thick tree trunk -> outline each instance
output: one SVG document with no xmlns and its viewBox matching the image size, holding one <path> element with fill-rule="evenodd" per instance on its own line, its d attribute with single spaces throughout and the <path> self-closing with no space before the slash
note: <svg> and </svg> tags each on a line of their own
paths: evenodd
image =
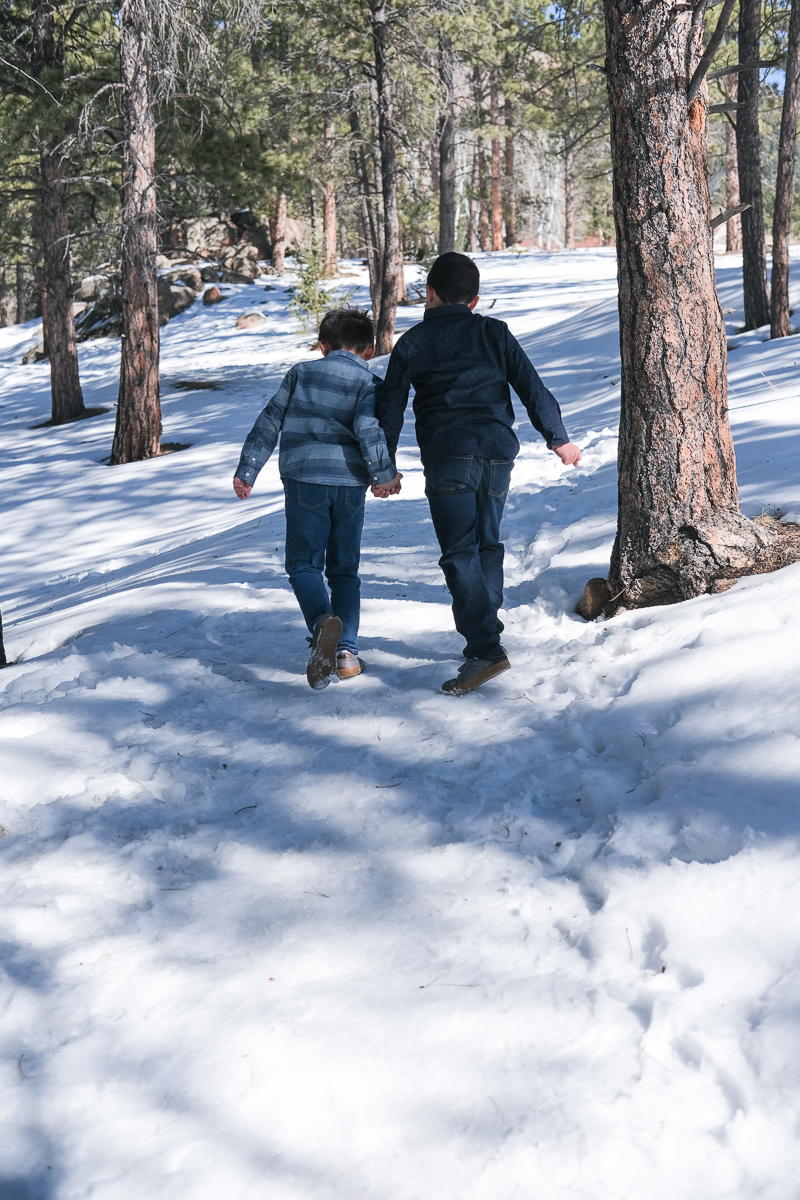
<svg viewBox="0 0 800 1200">
<path fill-rule="evenodd" d="M 771 337 L 776 338 L 788 336 L 791 332 L 789 308 L 789 245 L 797 133 L 798 101 L 800 97 L 800 0 L 792 0 L 788 39 L 784 94 L 778 155 L 773 231 L 771 290 Z"/>
<path fill-rule="evenodd" d="M 0 613 L 0 667 L 4 667 L 8 665 L 4 646 L 2 623 L 2 616 Z"/>
<path fill-rule="evenodd" d="M 376 353 L 380 355 L 390 353 L 392 348 L 397 305 L 400 292 L 402 253 L 397 202 L 395 142 L 392 124 L 392 95 L 388 61 L 390 0 L 369 0 L 370 16 L 375 58 L 375 75 L 380 163 L 384 216 L 384 241 L 382 257 L 382 273 L 379 316 L 376 331 Z"/>
<path fill-rule="evenodd" d="M 6 327 L 11 324 L 10 315 L 10 302 L 6 276 L 6 270 L 4 265 L 0 265 L 0 327 Z"/>
<path fill-rule="evenodd" d="M 24 264 L 19 261 L 16 265 L 15 281 L 16 285 L 16 318 L 15 323 L 20 324 L 26 321 L 25 283 Z"/>
<path fill-rule="evenodd" d="M 120 382 L 116 427 L 111 457 L 112 465 L 159 456 L 162 430 L 159 385 L 159 326 L 156 277 L 157 232 L 155 177 L 155 126 L 152 91 L 150 50 L 153 33 L 145 0 L 126 0 L 120 11 L 120 50 L 123 120 L 122 290 L 123 322 Z"/>
<path fill-rule="evenodd" d="M 564 168 L 565 200 L 565 224 L 564 243 L 565 249 L 574 249 L 575 231 L 575 205 L 574 182 L 574 147 L 568 142 L 565 147 Z"/>
<path fill-rule="evenodd" d="M 503 249 L 502 205 L 502 170 L 501 141 L 496 132 L 499 125 L 499 103 L 497 89 L 494 85 L 490 92 L 490 119 L 495 132 L 491 142 L 491 213 L 492 235 L 492 250 L 498 251 Z"/>
<path fill-rule="evenodd" d="M 706 88 L 687 112 L 686 87 L 702 50 L 702 22 L 692 23 L 692 15 L 640 0 L 605 0 L 615 219 L 618 262 L 622 395 L 620 428 L 618 526 L 608 583 L 611 599 L 607 612 L 678 601 L 704 592 L 724 590 L 729 581 L 752 570 L 770 537 L 744 518 L 739 509 L 734 453 L 727 411 L 725 329 L 716 292 L 705 153 Z"/>
<path fill-rule="evenodd" d="M 759 69 L 738 72 L 738 102 L 743 105 L 736 113 L 736 134 L 741 202 L 751 206 L 741 214 L 742 232 L 744 309 L 745 328 L 754 329 L 770 323 L 769 311 L 761 167 L 759 120 L 758 112 L 760 79 Z M 739 31 L 739 61 L 743 63 L 760 61 L 761 0 L 740 0 Z"/>
<path fill-rule="evenodd" d="M 439 142 L 439 228 L 438 249 L 440 254 L 455 250 L 456 218 L 456 169 L 455 146 L 455 112 L 453 82 L 454 61 L 452 40 L 444 34 L 439 35 L 439 77 L 443 93 L 443 106 Z"/>
<path fill-rule="evenodd" d="M 272 264 L 276 274 L 283 275 L 285 271 L 286 230 L 287 212 L 287 196 L 283 188 L 279 187 L 277 199 L 272 252 Z"/>
<path fill-rule="evenodd" d="M 515 161 L 514 120 L 513 102 L 507 98 L 505 102 L 504 122 L 507 130 L 505 141 L 506 211 L 506 246 L 516 245 L 517 239 L 517 207 Z"/>
<path fill-rule="evenodd" d="M 479 136 L 477 146 L 479 189 L 480 202 L 479 206 L 478 237 L 479 246 L 481 251 L 489 251 L 491 247 L 489 216 L 489 208 L 486 202 L 486 166 L 485 149 L 483 141 Z"/>
<path fill-rule="evenodd" d="M 335 127 L 332 119 L 328 118 L 325 123 L 324 134 L 324 142 L 326 165 L 329 177 L 325 185 L 324 200 L 324 236 L 325 258 L 325 276 L 331 278 L 335 276 L 338 266 L 336 237 L 337 231 L 335 186 L 331 177 L 333 168 L 333 157 L 335 145 Z"/>
<path fill-rule="evenodd" d="M 41 222 L 44 258 L 44 283 L 46 299 L 43 303 L 43 325 L 51 372 L 51 420 L 54 425 L 77 420 L 86 413 L 80 384 L 77 352 L 72 311 L 72 283 L 69 264 L 68 214 L 66 192 L 58 147 L 53 141 L 45 141 L 41 147 L 40 161 L 42 192 L 42 209 Z"/>
</svg>

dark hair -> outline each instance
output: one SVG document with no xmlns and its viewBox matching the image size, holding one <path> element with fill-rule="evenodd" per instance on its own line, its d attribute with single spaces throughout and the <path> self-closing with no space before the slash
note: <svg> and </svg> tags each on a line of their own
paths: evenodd
<svg viewBox="0 0 800 1200">
<path fill-rule="evenodd" d="M 478 295 L 480 287 L 480 273 L 474 262 L 468 256 L 455 252 L 446 252 L 435 259 L 427 278 L 427 283 L 437 295 L 443 304 L 468 304 Z"/>
<path fill-rule="evenodd" d="M 374 331 L 373 322 L 366 312 L 355 308 L 343 308 L 329 311 L 324 317 L 319 327 L 318 338 L 333 350 L 343 349 L 360 354 L 374 343 Z"/>
</svg>

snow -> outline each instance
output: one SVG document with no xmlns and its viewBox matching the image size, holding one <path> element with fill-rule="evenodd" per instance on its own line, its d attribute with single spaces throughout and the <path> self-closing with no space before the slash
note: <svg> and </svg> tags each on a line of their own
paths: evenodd
<svg viewBox="0 0 800 1200">
<path fill-rule="evenodd" d="M 569 433 L 586 451 L 580 469 L 565 471 L 526 422 L 503 530 L 507 548 L 506 642 L 514 669 L 463 700 L 439 692 L 461 654 L 440 572 L 410 421 L 398 456 L 405 489 L 395 501 L 368 501 L 363 548 L 363 677 L 315 693 L 305 684 L 305 627 L 282 570 L 282 496 L 275 455 L 244 505 L 229 486 L 243 436 L 286 368 L 311 352 L 288 312 L 283 284 L 229 287 L 224 305 L 191 307 L 162 330 L 164 438 L 192 448 L 150 462 L 108 468 L 114 413 L 55 429 L 34 427 L 49 416 L 49 366 L 19 364 L 37 325 L 0 330 L 5 455 L 0 470 L 6 649 L 14 663 L 0 674 L 0 1012 L 1 1200 L 168 1200 L 383 1198 L 394 1200 L 674 1200 L 787 1200 L 795 1196 L 800 1082 L 800 897 L 797 567 L 741 581 L 727 593 L 587 624 L 572 611 L 587 578 L 606 572 L 613 535 L 619 370 L 613 250 L 481 257 L 484 310 L 507 320 L 562 403 Z M 731 411 L 745 511 L 799 514 L 797 340 L 734 335 L 742 263 L 719 258 L 720 297 L 731 314 Z M 80 349 L 86 404 L 114 405 L 119 342 L 87 342 Z M 257 304 L 268 325 L 236 333 L 236 316 Z M 185 380 L 216 382 L 219 390 L 178 390 Z M 401 309 L 401 330 L 422 313 Z"/>
</svg>

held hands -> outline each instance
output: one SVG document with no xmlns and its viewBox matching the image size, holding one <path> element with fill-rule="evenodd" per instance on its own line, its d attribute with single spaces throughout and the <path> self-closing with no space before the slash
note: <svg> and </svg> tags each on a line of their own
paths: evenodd
<svg viewBox="0 0 800 1200">
<path fill-rule="evenodd" d="M 248 498 L 253 487 L 238 477 L 234 477 L 233 482 L 233 487 L 237 497 L 244 500 Z"/>
<path fill-rule="evenodd" d="M 570 442 L 569 443 L 553 448 L 553 452 L 557 455 L 565 466 L 576 466 L 581 460 L 581 452 L 578 446 Z"/>
<path fill-rule="evenodd" d="M 402 473 L 398 472 L 393 479 L 383 484 L 372 484 L 371 487 L 372 494 L 377 498 L 385 499 L 390 496 L 398 494 L 401 490 L 401 485 Z"/>
</svg>

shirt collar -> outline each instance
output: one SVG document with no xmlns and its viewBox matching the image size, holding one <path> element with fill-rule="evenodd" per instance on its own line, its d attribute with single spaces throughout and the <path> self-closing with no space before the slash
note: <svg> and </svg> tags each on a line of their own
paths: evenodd
<svg viewBox="0 0 800 1200">
<path fill-rule="evenodd" d="M 424 315 L 424 320 L 434 319 L 440 317 L 458 315 L 472 315 L 468 305 L 466 304 L 452 304 L 450 305 L 441 305 L 425 310 Z"/>
<path fill-rule="evenodd" d="M 327 355 L 327 359 L 340 358 L 356 365 L 369 372 L 369 366 L 367 362 L 352 352 L 342 349 L 333 350 Z"/>
</svg>

